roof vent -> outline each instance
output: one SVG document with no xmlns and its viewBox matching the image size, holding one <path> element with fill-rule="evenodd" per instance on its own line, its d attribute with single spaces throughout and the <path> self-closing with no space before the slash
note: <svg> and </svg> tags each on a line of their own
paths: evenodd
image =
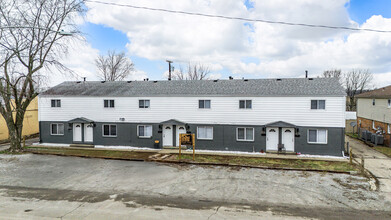
<svg viewBox="0 0 391 220">
<path fill-rule="evenodd" d="M 283 81 L 281 80 L 283 79 L 280 78 L 276 79 L 276 81 Z"/>
<path fill-rule="evenodd" d="M 80 81 L 76 81 L 77 84 L 78 82 L 78 84 L 82 82 Z"/>
<path fill-rule="evenodd" d="M 156 83 L 159 81 L 156 80 L 152 82 Z"/>
<path fill-rule="evenodd" d="M 308 78 L 308 80 L 313 80 L 313 78 Z"/>
<path fill-rule="evenodd" d="M 233 77 L 231 76 L 229 76 L 229 80 L 233 80 Z"/>
<path fill-rule="evenodd" d="M 216 80 L 212 80 L 215 82 L 218 82 L 217 78 Z"/>
<path fill-rule="evenodd" d="M 101 81 L 101 83 L 105 83 L 107 81 Z"/>
<path fill-rule="evenodd" d="M 243 80 L 247 82 L 248 80 L 249 79 L 245 79 Z"/>
<path fill-rule="evenodd" d="M 127 83 L 131 83 L 133 81 L 127 81 Z"/>
</svg>

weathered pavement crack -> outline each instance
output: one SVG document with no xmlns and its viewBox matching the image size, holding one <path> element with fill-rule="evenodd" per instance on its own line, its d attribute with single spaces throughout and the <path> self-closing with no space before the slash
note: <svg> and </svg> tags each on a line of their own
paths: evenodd
<svg viewBox="0 0 391 220">
<path fill-rule="evenodd" d="M 84 205 L 85 203 L 85 202 L 81 204 L 72 210 L 67 213 L 66 213 L 62 216 L 56 218 L 60 218 L 61 220 L 67 215 L 73 212 L 77 209 Z"/>
<path fill-rule="evenodd" d="M 208 218 L 208 220 L 214 215 L 217 214 L 217 213 L 219 210 L 221 206 L 218 206 L 214 213 L 211 214 Z"/>
</svg>

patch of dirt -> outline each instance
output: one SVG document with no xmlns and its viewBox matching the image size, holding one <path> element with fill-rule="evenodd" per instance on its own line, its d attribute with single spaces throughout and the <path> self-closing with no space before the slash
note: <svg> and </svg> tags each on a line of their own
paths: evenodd
<svg viewBox="0 0 391 220">
<path fill-rule="evenodd" d="M 353 181 L 348 178 L 346 182 L 338 178 L 333 178 L 333 181 L 337 183 L 341 186 L 347 189 L 353 190 L 357 190 L 360 189 L 368 191 L 369 189 L 370 188 L 363 186 L 365 185 L 354 183 L 351 182 Z"/>
</svg>

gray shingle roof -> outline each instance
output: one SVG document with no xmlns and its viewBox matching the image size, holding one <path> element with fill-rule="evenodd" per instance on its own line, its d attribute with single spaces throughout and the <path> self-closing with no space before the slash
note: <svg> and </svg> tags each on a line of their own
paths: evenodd
<svg viewBox="0 0 391 220">
<path fill-rule="evenodd" d="M 346 94 L 343 88 L 340 84 L 337 79 L 333 78 L 307 78 L 284 78 L 279 80 L 275 79 L 221 80 L 208 80 L 188 81 L 184 80 L 162 81 L 127 81 L 108 82 L 92 81 L 80 82 L 70 81 L 64 82 L 40 94 L 42 96 L 94 96 L 117 97 L 135 97 L 158 96 L 345 96 Z"/>
</svg>

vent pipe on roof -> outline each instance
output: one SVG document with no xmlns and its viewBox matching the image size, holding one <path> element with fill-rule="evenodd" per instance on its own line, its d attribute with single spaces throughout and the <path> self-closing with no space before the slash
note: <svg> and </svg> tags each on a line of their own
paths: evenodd
<svg viewBox="0 0 391 220">
<path fill-rule="evenodd" d="M 231 76 L 229 76 L 229 80 L 233 80 L 233 77 Z"/>
<path fill-rule="evenodd" d="M 85 82 L 86 81 L 86 77 L 83 77 L 83 81 Z"/>
<path fill-rule="evenodd" d="M 308 70 L 305 70 L 305 78 L 308 78 Z"/>
</svg>

